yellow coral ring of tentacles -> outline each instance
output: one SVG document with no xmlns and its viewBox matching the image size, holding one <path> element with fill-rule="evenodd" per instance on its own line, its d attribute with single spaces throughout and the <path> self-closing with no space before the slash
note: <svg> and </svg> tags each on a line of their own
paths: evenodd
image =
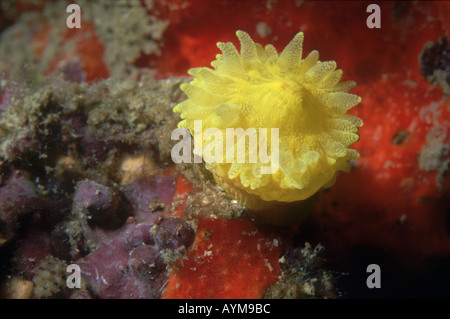
<svg viewBox="0 0 450 319">
<path fill-rule="evenodd" d="M 356 85 L 353 81 L 340 82 L 343 72 L 337 68 L 334 61 L 320 62 L 318 51 L 312 51 L 302 60 L 303 32 L 298 33 L 279 55 L 273 45 L 262 46 L 254 42 L 248 34 L 242 31 L 236 31 L 241 47 L 240 54 L 231 42 L 216 44 L 222 52 L 211 64 L 214 69 L 203 67 L 190 69 L 189 74 L 193 76 L 193 80 L 180 86 L 189 98 L 175 106 L 174 111 L 181 113 L 180 128 L 187 128 L 194 137 L 195 124 L 201 128 L 201 138 L 194 139 L 194 153 L 201 154 L 206 162 L 206 166 L 213 174 L 217 182 L 234 198 L 250 208 L 269 202 L 290 202 L 306 200 L 322 188 L 333 185 L 339 172 L 350 170 L 350 160 L 359 158 L 359 152 L 348 147 L 359 139 L 358 129 L 363 123 L 361 118 L 345 113 L 360 102 L 362 98 L 347 92 Z M 250 154 L 255 147 L 250 140 L 250 134 L 245 134 L 248 129 L 256 129 L 258 147 L 267 147 L 267 154 L 272 157 L 269 163 L 263 163 L 258 151 L 256 162 L 250 162 Z M 210 142 L 218 137 L 205 134 L 209 128 L 214 128 L 223 135 L 223 152 L 212 153 Z M 242 137 L 246 148 L 246 162 L 239 161 L 235 154 L 233 162 L 229 156 L 237 153 L 237 144 Z M 245 133 L 233 137 L 234 144 L 226 145 L 227 129 L 241 128 Z M 278 139 L 274 142 L 270 136 L 278 128 Z M 261 129 L 267 129 L 268 134 L 263 138 Z M 213 154 L 217 161 L 211 161 L 208 154 Z M 272 173 L 261 173 L 269 167 Z M 279 158 L 272 156 L 277 150 Z M 278 149 L 272 148 L 276 141 Z"/>
</svg>

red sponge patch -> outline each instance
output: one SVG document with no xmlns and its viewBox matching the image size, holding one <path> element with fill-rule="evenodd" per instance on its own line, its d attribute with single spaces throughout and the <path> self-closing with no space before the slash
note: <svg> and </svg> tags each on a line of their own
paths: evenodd
<svg viewBox="0 0 450 319">
<path fill-rule="evenodd" d="M 187 260 L 184 260 L 181 269 L 172 271 L 168 285 L 165 291 L 164 298 L 217 298 L 221 299 L 230 298 L 261 298 L 269 285 L 276 281 L 281 272 L 279 262 L 280 249 L 279 247 L 280 239 L 272 234 L 268 235 L 264 234 L 248 220 L 201 219 L 198 226 L 195 244 L 187 255 Z"/>
</svg>

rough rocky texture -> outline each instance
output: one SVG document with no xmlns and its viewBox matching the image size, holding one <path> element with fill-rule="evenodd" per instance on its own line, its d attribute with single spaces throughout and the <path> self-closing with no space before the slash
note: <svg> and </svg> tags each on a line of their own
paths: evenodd
<svg viewBox="0 0 450 319">
<path fill-rule="evenodd" d="M 194 240 L 195 233 L 191 226 L 181 219 L 173 217 L 165 218 L 160 222 L 156 223 L 152 230 L 155 240 L 156 244 L 162 249 L 172 249 L 174 250 L 179 249 L 184 246 L 183 248 L 190 247 Z"/>
<path fill-rule="evenodd" d="M 176 125 L 177 119 L 170 109 L 181 97 L 175 93 L 183 79 L 158 81 L 147 79 L 139 83 L 108 80 L 91 86 L 54 79 L 48 84 L 36 90 L 29 88 L 13 95 L 3 106 L 0 122 L 0 171 L 1 175 L 0 196 L 0 255 L 7 263 L 1 265 L 1 277 L 16 275 L 34 283 L 34 298 L 72 297 L 76 298 L 109 297 L 125 298 L 135 296 L 150 298 L 159 297 L 167 277 L 167 261 L 175 265 L 191 244 L 194 236 L 194 228 L 175 216 L 165 220 L 162 215 L 170 213 L 176 186 L 176 176 L 164 172 L 169 168 L 171 144 L 170 133 Z M 91 275 L 85 284 L 91 289 L 76 292 L 65 289 L 60 266 L 76 262 L 83 264 L 83 272 Z M 141 166 L 129 165 L 129 158 L 139 158 L 144 153 L 147 165 L 143 172 Z M 95 279 L 95 269 L 102 272 L 103 278 L 110 283 L 107 289 Z M 116 263 L 127 272 L 110 272 L 110 265 Z M 157 222 L 156 235 L 149 232 Z"/>
<path fill-rule="evenodd" d="M 0 148 L 2 183 L 0 190 L 0 232 L 3 239 L 0 254 L 9 263 L 1 266 L 4 276 L 16 275 L 34 283 L 34 298 L 68 297 L 73 298 L 159 298 L 167 282 L 169 269 L 180 267 L 185 254 L 194 241 L 196 223 L 169 214 L 178 207 L 174 198 L 179 184 L 177 176 L 183 173 L 194 181 L 201 191 L 192 197 L 177 197 L 180 203 L 189 199 L 188 219 L 205 214 L 211 206 L 231 217 L 229 199 L 221 190 L 206 182 L 207 177 L 186 164 L 173 170 L 170 157 L 171 148 L 177 141 L 170 140 L 171 132 L 176 126 L 178 119 L 171 109 L 182 97 L 177 86 L 185 79 L 155 81 L 145 77 L 141 82 L 109 80 L 90 85 L 68 81 L 58 78 L 38 89 L 27 88 L 13 94 L 1 111 L 0 124 Z M 84 280 L 82 291 L 66 289 L 61 266 L 76 263 L 81 266 Z"/>
<path fill-rule="evenodd" d="M 164 254 L 172 254 L 168 250 L 178 250 L 177 256 L 182 257 L 179 248 L 188 249 L 192 243 L 194 233 L 192 228 L 186 225 L 184 221 L 178 218 L 172 217 L 161 221 L 155 234 L 152 230 L 155 225 L 148 223 L 137 223 L 134 218 L 130 218 L 125 226 L 112 236 L 103 238 L 99 248 L 87 256 L 77 261 L 81 268 L 87 289 L 96 297 L 105 298 L 159 298 L 168 279 L 168 266 Z M 160 240 L 164 233 L 164 240 Z M 179 225 L 183 225 L 180 230 Z"/>
<path fill-rule="evenodd" d="M 62 261 L 50 255 L 43 259 L 37 267 L 32 270 L 34 274 L 33 278 L 33 282 L 35 286 L 34 293 L 34 298 L 46 298 L 54 295 L 60 292 L 65 288 L 67 275 L 66 271 L 67 265 Z"/>
<path fill-rule="evenodd" d="M 431 42 L 427 43 L 425 47 L 420 56 L 421 72 L 423 75 L 429 82 L 439 84 L 443 89 L 446 95 L 450 90 L 450 44 L 445 36 L 436 42 Z"/>
<path fill-rule="evenodd" d="M 89 225 L 101 227 L 105 229 L 115 229 L 122 225 L 128 216 L 132 213 L 131 208 L 124 196 L 117 188 L 109 187 L 90 181 L 86 180 L 79 183 L 76 188 L 74 199 L 75 204 L 79 210 L 85 217 Z"/>
<path fill-rule="evenodd" d="M 317 255 L 324 250 L 324 246 L 318 245 L 313 248 L 309 243 L 305 243 L 305 247 L 294 249 L 281 257 L 280 261 L 283 272 L 279 281 L 268 288 L 264 298 L 271 299 L 301 299 L 324 298 L 335 298 L 337 294 L 336 288 L 334 286 L 334 277 L 332 273 L 323 269 L 324 260 Z"/>
<path fill-rule="evenodd" d="M 111 1 L 106 0 L 96 1 L 84 1 L 80 4 L 86 12 L 85 18 L 93 22 L 100 39 L 105 46 L 105 61 L 111 71 L 111 75 L 117 78 L 138 71 L 134 64 L 142 54 L 149 55 L 160 55 L 160 45 L 163 33 L 169 21 L 160 21 L 153 15 L 148 14 L 146 10 L 152 11 L 153 7 L 152 1 L 147 1 L 145 9 L 138 0 L 128 0 L 117 2 L 112 5 Z M 116 26 L 123 26 L 119 28 Z"/>
<path fill-rule="evenodd" d="M 171 108 L 179 99 L 170 92 L 179 90 L 178 86 L 183 80 L 169 80 L 157 82 L 148 79 L 140 83 L 106 81 L 90 86 L 83 84 L 75 84 L 63 81 L 56 85 L 51 83 L 22 98 L 19 96 L 6 106 L 0 119 L 0 155 L 3 162 L 14 163 L 31 171 L 37 178 L 46 168 L 53 172 L 54 168 L 58 167 L 60 177 L 64 177 L 61 171 L 65 168 L 75 171 L 79 176 L 92 175 L 94 170 L 100 170 L 100 178 L 121 181 L 116 170 L 128 152 L 132 154 L 144 149 L 158 161 L 169 162 L 171 146 L 175 144 L 170 139 L 170 132 L 176 126 L 177 116 L 172 113 Z M 73 191 L 73 187 L 64 191 Z"/>
<path fill-rule="evenodd" d="M 28 179 L 26 173 L 15 169 L 11 174 L 0 189 L 0 232 L 4 237 L 7 240 L 14 238 L 19 227 L 21 218 L 29 213 L 25 207 L 36 200 L 38 195 L 34 186 Z"/>
<path fill-rule="evenodd" d="M 74 81 L 93 80 L 100 78 L 106 78 L 110 75 L 124 79 L 128 77 L 137 75 L 138 69 L 135 64 L 142 55 L 150 56 L 159 54 L 163 34 L 168 22 L 160 20 L 154 15 L 148 13 L 153 11 L 153 1 L 145 1 L 145 5 L 135 0 L 113 1 L 103 0 L 99 1 L 85 0 L 77 2 L 82 11 L 82 28 L 75 31 L 66 28 L 66 8 L 71 1 L 37 1 L 27 11 L 25 3 L 19 4 L 5 0 L 1 4 L 9 18 L 18 20 L 0 35 L 0 71 L 6 72 L 9 79 L 24 80 L 34 84 L 40 84 L 47 74 L 61 74 Z M 19 15 L 18 10 L 24 11 Z"/>
</svg>

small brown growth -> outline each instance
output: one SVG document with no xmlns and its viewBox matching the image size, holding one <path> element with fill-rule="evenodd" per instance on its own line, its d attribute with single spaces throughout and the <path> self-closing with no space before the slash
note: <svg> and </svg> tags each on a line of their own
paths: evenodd
<svg viewBox="0 0 450 319">
<path fill-rule="evenodd" d="M 212 234 L 208 231 L 205 231 L 203 234 L 204 238 L 209 239 L 210 239 Z"/>
<path fill-rule="evenodd" d="M 411 133 L 405 130 L 399 130 L 392 139 L 392 144 L 397 145 L 397 146 L 405 144 L 405 143 L 408 139 Z"/>
</svg>

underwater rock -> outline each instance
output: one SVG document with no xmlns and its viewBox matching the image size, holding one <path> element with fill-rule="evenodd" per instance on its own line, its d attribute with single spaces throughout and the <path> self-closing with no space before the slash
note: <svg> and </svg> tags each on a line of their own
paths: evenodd
<svg viewBox="0 0 450 319">
<path fill-rule="evenodd" d="M 96 226 L 106 229 L 116 229 L 124 223 L 130 212 L 127 207 L 125 198 L 121 195 L 120 191 L 112 187 L 105 186 L 89 180 L 86 180 L 81 182 L 77 185 L 74 200 L 75 204 L 87 218 L 89 225 Z"/>
<path fill-rule="evenodd" d="M 128 231 L 126 237 L 126 242 L 133 247 L 136 247 L 143 244 L 148 245 L 153 245 L 155 242 L 153 237 L 150 232 L 150 228 L 154 225 L 150 223 L 140 223 L 135 226 Z"/>
<path fill-rule="evenodd" d="M 85 132 L 83 128 L 83 137 L 81 141 L 81 145 L 84 151 L 87 158 L 92 162 L 104 161 L 107 157 L 109 152 L 114 145 L 111 141 L 108 141 L 106 136 L 103 138 L 99 139 L 96 132 L 87 128 Z"/>
<path fill-rule="evenodd" d="M 37 198 L 26 204 L 26 210 L 21 211 L 22 215 L 18 217 L 16 226 L 17 228 L 14 236 L 11 241 L 15 249 L 12 253 L 16 272 L 25 277 L 34 275 L 32 269 L 38 265 L 44 259 L 52 255 L 56 258 L 68 261 L 71 259 L 70 252 L 70 244 L 64 230 L 65 217 L 70 213 L 71 201 L 63 200 L 53 200 L 49 198 Z"/>
<path fill-rule="evenodd" d="M 63 241 L 57 241 L 53 236 L 54 226 L 61 223 L 67 213 L 70 212 L 71 203 L 70 199 L 55 200 L 47 197 L 43 197 L 34 183 L 30 181 L 30 177 L 28 173 L 20 170 L 11 169 L 9 176 L 0 189 L 0 234 L 4 239 L 2 244 L 9 247 L 2 252 L 1 259 L 11 259 L 12 263 L 8 267 L 13 268 L 16 274 L 27 279 L 32 276 L 32 270 L 37 264 L 48 256 L 54 251 L 58 256 L 63 255 L 67 256 L 63 251 L 68 248 L 67 244 Z"/>
<path fill-rule="evenodd" d="M 446 37 L 442 37 L 439 41 L 427 43 L 425 47 L 420 56 L 421 70 L 422 75 L 431 83 L 437 83 L 443 87 L 445 93 L 450 90 L 450 44 Z"/>
<path fill-rule="evenodd" d="M 147 296 L 146 292 L 141 292 L 134 284 L 134 280 L 127 268 L 129 250 L 127 246 L 119 240 L 106 242 L 93 253 L 77 262 L 81 269 L 82 277 L 86 282 L 88 289 L 92 291 L 95 296 L 102 298 L 143 298 Z"/>
<path fill-rule="evenodd" d="M 325 248 L 319 244 L 313 248 L 307 241 L 303 248 L 299 247 L 292 249 L 281 257 L 280 262 L 283 272 L 278 281 L 267 289 L 264 299 L 300 299 L 323 298 L 336 298 L 337 294 L 334 283 L 336 279 L 332 272 L 323 269 L 324 260 L 318 256 Z"/>
<path fill-rule="evenodd" d="M 80 250 L 90 251 L 89 255 L 83 257 L 79 255 L 73 260 L 81 267 L 82 277 L 90 294 L 75 295 L 70 297 L 79 298 L 97 297 L 104 298 L 159 298 L 168 276 L 166 261 L 160 253 L 162 247 L 175 249 L 184 246 L 188 247 L 192 243 L 195 233 L 191 226 L 179 218 L 172 217 L 164 218 L 164 203 L 171 204 L 176 188 L 174 176 L 150 176 L 121 187 L 122 191 L 88 180 L 78 183 L 74 197 L 74 209 L 83 211 L 86 217 L 103 213 L 108 214 L 120 208 L 117 197 L 117 192 L 124 192 L 125 201 L 130 204 L 129 211 L 134 210 L 136 216 L 130 216 L 115 229 L 105 229 L 103 223 L 101 227 L 89 227 L 81 220 L 81 246 L 87 244 L 84 248 L 79 247 Z M 153 211 L 151 204 L 156 201 L 160 204 Z M 175 258 L 181 258 L 183 254 L 178 254 Z M 94 220 L 93 216 L 88 222 Z M 101 223 L 105 221 L 100 217 Z M 157 232 L 151 231 L 157 229 Z"/>
<path fill-rule="evenodd" d="M 421 67 L 421 71 L 424 76 L 427 77 L 433 74 L 434 70 L 438 69 L 445 70 L 449 70 L 450 66 L 450 44 L 446 37 L 442 37 L 439 41 L 433 43 L 429 43 L 421 54 L 420 59 L 422 64 Z"/>
<path fill-rule="evenodd" d="M 167 280 L 168 275 L 164 261 L 160 255 L 158 247 L 153 245 L 154 241 L 150 232 L 150 224 L 146 223 L 136 224 L 134 219 L 130 217 L 122 232 L 116 234 L 109 239 L 104 240 L 99 248 L 89 255 L 77 261 L 81 269 L 82 274 L 88 288 L 92 292 L 95 297 L 106 298 L 117 298 L 121 299 L 132 298 L 159 298 L 161 295 L 162 288 Z"/>
<path fill-rule="evenodd" d="M 66 260 L 67 261 L 71 260 L 71 247 L 70 240 L 66 232 L 66 227 L 65 222 L 60 222 L 62 223 L 57 224 L 54 229 L 51 233 L 51 238 L 53 239 L 50 244 L 50 251 L 52 255 L 62 260 Z"/>
<path fill-rule="evenodd" d="M 188 249 L 194 241 L 195 233 L 192 227 L 187 223 L 183 219 L 175 217 L 165 217 L 159 224 L 155 225 L 152 231 L 154 233 L 155 239 L 156 244 L 162 249 L 177 249 L 183 246 Z"/>
<path fill-rule="evenodd" d="M 154 236 L 150 234 L 150 229 L 154 224 L 166 211 L 163 206 L 172 202 L 176 187 L 174 176 L 149 176 L 134 183 L 123 186 L 118 190 L 113 187 L 110 188 L 95 182 L 86 180 L 78 183 L 74 199 L 72 220 L 67 229 L 73 244 L 72 255 L 76 256 L 78 251 L 85 255 L 96 250 L 105 242 L 120 238 L 132 248 L 142 244 L 154 245 Z M 102 211 L 107 217 L 109 213 L 118 214 L 120 222 L 113 227 L 109 220 L 105 221 L 100 218 L 101 225 L 93 223 L 92 217 L 88 219 L 93 214 L 102 215 Z M 105 193 L 120 193 L 120 205 L 111 196 L 103 196 L 101 201 L 94 193 L 101 188 Z"/>
<path fill-rule="evenodd" d="M 29 204 L 33 202 L 38 196 L 37 192 L 33 184 L 29 181 L 25 172 L 17 170 L 13 170 L 11 175 L 0 189 L 0 231 L 5 237 L 8 240 L 13 238 L 19 226 L 19 219 L 31 212 L 27 208 Z"/>
<path fill-rule="evenodd" d="M 39 231 L 38 227 L 34 227 L 34 229 L 28 230 L 25 237 L 21 238 L 17 241 L 13 259 L 15 263 L 15 271 L 21 276 L 28 279 L 33 277 L 33 269 L 43 260 L 51 255 L 51 245 L 53 241 L 51 237 L 46 233 Z"/>
<path fill-rule="evenodd" d="M 65 290 L 67 289 L 66 280 L 67 272 L 66 274 L 67 265 L 66 263 L 53 256 L 49 255 L 38 263 L 36 267 L 32 270 L 33 276 L 32 281 L 35 287 L 33 293 L 35 298 L 61 298 L 65 296 Z"/>
<path fill-rule="evenodd" d="M 30 154 L 35 154 L 33 155 L 39 154 L 39 147 L 40 145 L 38 140 L 30 136 L 24 136 L 26 137 L 19 138 L 13 141 L 12 142 L 12 143 L 7 146 L 7 153 L 13 158 L 18 158 L 29 155 Z"/>
<path fill-rule="evenodd" d="M 136 219 L 141 222 L 145 221 L 148 222 L 153 223 L 160 217 L 162 213 L 160 209 L 152 209 L 154 200 L 158 200 L 161 204 L 170 205 L 175 194 L 176 184 L 174 176 L 168 175 L 170 176 L 150 176 L 144 177 L 130 184 L 126 185 L 121 188 L 131 204 L 135 212 Z"/>
<path fill-rule="evenodd" d="M 156 247 L 144 244 L 137 247 L 132 250 L 129 255 L 130 255 L 128 266 L 141 278 L 145 280 L 154 280 L 158 278 L 161 274 L 165 272 L 166 266 L 162 257 Z"/>
<path fill-rule="evenodd" d="M 163 33 L 169 22 L 160 20 L 135 1 L 126 1 L 116 5 L 106 0 L 92 2 L 83 0 L 77 3 L 83 8 L 83 26 L 75 32 L 61 23 L 66 21 L 60 18 L 60 12 L 65 12 L 67 4 L 59 1 L 32 1 L 40 4 L 36 7 L 39 14 L 34 14 L 24 9 L 23 1 L 1 2 L 0 7 L 0 28 L 4 22 L 2 18 L 3 11 L 12 12 L 16 15 L 21 11 L 21 16 L 9 29 L 6 33 L 4 42 L 13 42 L 8 45 L 0 45 L 0 70 L 15 75 L 34 75 L 38 72 L 43 72 L 37 79 L 42 81 L 43 75 L 62 73 L 66 79 L 78 81 L 90 81 L 107 78 L 111 75 L 117 77 L 122 77 L 138 70 L 135 64 L 143 52 L 147 56 L 159 54 Z M 33 42 L 32 46 L 26 45 Z"/>
</svg>

